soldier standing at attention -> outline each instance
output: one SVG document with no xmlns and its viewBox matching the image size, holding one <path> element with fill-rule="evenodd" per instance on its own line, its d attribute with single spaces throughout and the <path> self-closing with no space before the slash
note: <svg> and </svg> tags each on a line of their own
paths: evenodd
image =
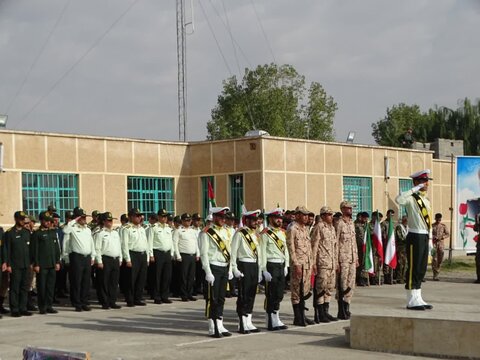
<svg viewBox="0 0 480 360">
<path fill-rule="evenodd" d="M 360 212 L 358 218 L 354 221 L 356 238 L 358 256 L 359 260 L 359 265 L 356 271 L 356 286 L 368 286 L 368 274 L 364 270 L 364 259 L 363 244 L 365 235 L 366 227 L 368 224 L 369 213 L 365 212 Z"/>
<path fill-rule="evenodd" d="M 427 196 L 429 181 L 430 170 L 426 169 L 415 173 L 409 176 L 413 179 L 413 188 L 400 194 L 396 199 L 397 204 L 405 207 L 408 214 L 408 225 L 409 229 L 406 240 L 407 250 L 407 281 L 405 287 L 407 291 L 407 309 L 412 310 L 420 310 L 433 309 L 432 305 L 426 303 L 421 296 L 421 284 L 427 269 L 429 239 L 431 228 L 431 211 L 430 202 Z"/>
<path fill-rule="evenodd" d="M 261 256 L 260 266 L 265 282 L 265 307 L 267 319 L 267 326 L 268 330 L 281 330 L 288 328 L 279 318 L 279 308 L 284 296 L 285 282 L 285 277 L 288 272 L 289 260 L 289 256 L 286 244 L 286 235 L 282 227 L 283 209 L 277 208 L 264 214 L 267 216 L 268 226 L 261 234 L 260 251 Z"/>
<path fill-rule="evenodd" d="M 401 223 L 396 226 L 395 231 L 396 250 L 397 260 L 397 266 L 395 272 L 397 283 L 401 284 L 405 284 L 406 268 L 407 259 L 406 254 L 406 239 L 408 231 L 408 219 L 406 215 L 404 215 L 401 220 Z"/>
<path fill-rule="evenodd" d="M 28 281 L 28 271 L 31 265 L 29 252 L 30 240 L 30 232 L 24 228 L 24 222 L 27 215 L 22 211 L 18 211 L 14 213 L 15 225 L 4 233 L 4 263 L 7 271 L 10 275 L 10 309 L 12 317 L 29 316 L 33 314 L 27 310 L 27 301 L 29 286 Z"/>
<path fill-rule="evenodd" d="M 236 218 L 234 213 L 228 210 L 225 217 L 225 228 L 227 236 L 226 241 L 227 246 L 231 249 L 231 243 L 234 235 L 236 231 L 235 224 Z M 237 296 L 237 282 L 235 277 L 234 277 L 228 281 L 226 296 L 228 298 Z"/>
<path fill-rule="evenodd" d="M 195 267 L 200 255 L 198 245 L 198 232 L 191 225 L 192 218 L 190 214 L 185 213 L 181 215 L 181 225 L 173 233 L 173 240 L 176 260 L 180 262 L 181 276 L 181 280 L 180 293 L 182 302 L 198 300 L 193 295 L 195 279 Z"/>
<path fill-rule="evenodd" d="M 98 210 L 94 210 L 91 215 L 92 219 L 87 225 L 90 230 L 93 231 L 98 225 L 98 220 L 99 212 Z"/>
<path fill-rule="evenodd" d="M 205 277 L 205 273 L 202 267 L 201 259 L 195 263 L 195 275 L 194 292 L 198 295 L 203 293 L 203 288 Z M 192 216 L 192 228 L 197 231 L 197 241 L 199 241 L 199 236 L 203 229 L 202 222 L 202 218 L 199 213 L 193 213 Z M 198 246 L 200 250 L 200 242 Z"/>
<path fill-rule="evenodd" d="M 33 258 L 34 259 L 33 268 L 37 276 L 38 309 L 40 314 L 44 314 L 48 313 L 53 314 L 59 312 L 53 308 L 53 304 L 56 278 L 56 272 L 60 270 L 60 247 L 58 240 L 56 229 L 52 225 L 54 219 L 51 213 L 47 211 L 39 213 L 40 226 L 38 230 L 34 232 L 32 239 L 34 251 Z"/>
<path fill-rule="evenodd" d="M 95 250 L 95 261 L 97 269 L 96 280 L 98 299 L 103 309 L 119 309 L 122 307 L 116 304 L 118 291 L 120 265 L 122 262 L 120 237 L 117 231 L 113 230 L 113 222 L 114 218 L 109 211 L 99 215 L 99 219 L 103 226 L 94 236 Z"/>
<path fill-rule="evenodd" d="M 329 304 L 335 285 L 336 273 L 339 269 L 338 254 L 338 246 L 336 234 L 333 225 L 333 210 L 329 207 L 325 206 L 320 209 L 320 215 L 322 219 L 314 228 L 312 236 L 313 259 L 317 272 L 315 280 L 316 294 L 316 299 L 314 299 L 314 305 L 317 309 L 318 318 L 318 322 L 327 323 L 331 321 L 336 321 L 337 319 L 329 314 Z"/>
<path fill-rule="evenodd" d="M 355 287 L 356 268 L 359 264 L 358 259 L 357 246 L 355 236 L 355 230 L 352 218 L 352 205 L 347 201 L 342 201 L 340 205 L 342 216 L 339 221 L 336 228 L 336 233 L 339 249 L 339 265 L 340 271 L 339 275 L 340 279 L 338 283 L 337 293 L 338 307 L 338 318 L 344 320 L 350 319 L 350 309 L 349 309 Z"/>
<path fill-rule="evenodd" d="M 74 219 L 65 226 L 63 230 L 64 234 L 64 247 L 63 256 L 66 264 L 69 264 L 70 294 L 71 302 L 77 312 L 86 311 L 90 311 L 89 300 L 89 294 L 91 283 L 91 268 L 94 263 L 95 255 L 95 249 L 91 231 L 87 225 L 86 214 L 82 208 L 76 207 L 74 210 Z"/>
<path fill-rule="evenodd" d="M 206 315 L 209 325 L 209 335 L 216 338 L 233 335 L 223 326 L 223 314 L 227 281 L 233 277 L 230 262 L 231 257 L 230 248 L 227 244 L 227 234 L 224 226 L 226 213 L 230 209 L 227 207 L 215 207 L 210 209 L 213 219 L 213 223 L 202 231 L 199 238 L 201 262 L 206 275 L 205 277 L 208 288 L 206 292 Z"/>
<path fill-rule="evenodd" d="M 158 213 L 159 222 L 150 228 L 147 234 L 147 238 L 149 243 L 149 247 L 153 249 L 155 274 L 154 281 L 154 304 L 160 304 L 164 303 L 168 304 L 173 302 L 169 298 L 170 285 L 172 274 L 172 260 L 174 251 L 173 242 L 173 232 L 171 227 L 167 224 L 168 214 L 165 209 L 160 209 Z"/>
<path fill-rule="evenodd" d="M 260 332 L 252 323 L 252 314 L 257 288 L 257 284 L 262 280 L 262 276 L 259 270 L 258 257 L 259 259 L 259 244 L 256 231 L 260 210 L 245 212 L 243 216 L 245 226 L 237 231 L 234 236 L 232 241 L 231 258 L 231 265 L 234 276 L 238 279 L 237 313 L 239 318 L 239 332 L 243 334 L 247 334 L 251 332 Z"/>
<path fill-rule="evenodd" d="M 310 240 L 309 231 L 307 226 L 310 212 L 303 206 L 298 206 L 295 210 L 295 221 L 291 222 L 287 231 L 287 245 L 290 258 L 290 267 L 291 271 L 290 278 L 291 300 L 294 313 L 294 325 L 301 326 L 311 325 L 315 322 L 305 317 L 305 300 L 311 296 L 311 277 L 312 271 L 316 272 L 312 254 L 312 248 Z"/>
<path fill-rule="evenodd" d="M 442 223 L 442 214 L 438 212 L 435 216 L 435 222 L 432 226 L 432 230 L 433 252 L 432 260 L 433 280 L 435 281 L 439 281 L 439 274 L 444 255 L 444 240 L 450 236 L 449 232 L 445 224 Z"/>
<path fill-rule="evenodd" d="M 131 222 L 126 226 L 122 232 L 122 256 L 126 263 L 125 299 L 127 303 L 127 307 L 144 306 L 147 304 L 143 301 L 143 292 L 145 285 L 147 273 L 148 260 L 154 256 L 149 246 L 144 227 L 142 225 L 143 214 L 138 208 L 131 208 L 128 213 Z"/>
</svg>

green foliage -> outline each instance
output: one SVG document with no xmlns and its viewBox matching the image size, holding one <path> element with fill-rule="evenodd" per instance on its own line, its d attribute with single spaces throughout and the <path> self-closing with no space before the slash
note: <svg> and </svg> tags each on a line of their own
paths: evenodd
<svg viewBox="0 0 480 360">
<path fill-rule="evenodd" d="M 333 121 L 337 105 L 332 97 L 328 95 L 319 83 L 312 82 L 307 90 L 304 76 L 300 75 L 291 65 L 282 65 L 271 64 L 259 66 L 254 70 L 246 69 L 241 83 L 234 75 L 223 82 L 223 89 L 212 112 L 212 119 L 207 123 L 208 139 L 215 140 L 242 137 L 248 131 L 254 129 L 262 129 L 274 136 L 313 139 L 330 141 L 334 139 Z"/>
</svg>

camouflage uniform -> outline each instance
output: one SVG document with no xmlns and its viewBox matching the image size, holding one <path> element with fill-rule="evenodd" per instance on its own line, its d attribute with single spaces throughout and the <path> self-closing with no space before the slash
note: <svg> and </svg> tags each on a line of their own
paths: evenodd
<svg viewBox="0 0 480 360">
<path fill-rule="evenodd" d="M 296 222 L 292 222 L 287 231 L 287 246 L 290 257 L 290 266 L 292 273 L 290 281 L 291 293 L 291 300 L 294 305 L 299 304 L 301 300 L 301 293 L 305 296 L 311 291 L 311 271 L 313 263 L 311 244 L 309 234 L 309 227 L 300 225 Z M 301 278 L 296 277 L 294 266 L 302 266 L 303 273 Z M 300 286 L 303 279 L 303 291 L 302 293 Z"/>
<path fill-rule="evenodd" d="M 319 222 L 314 228 L 312 234 L 313 260 L 317 268 L 317 273 L 315 283 L 317 297 L 316 304 L 330 303 L 331 295 L 335 287 L 336 271 L 338 264 L 338 245 L 334 226 L 323 222 Z"/>
<path fill-rule="evenodd" d="M 356 281 L 357 285 L 362 286 L 368 286 L 368 274 L 364 270 L 364 261 L 363 244 L 365 233 L 366 225 L 360 221 L 357 220 L 354 222 L 356 239 L 359 265 L 356 271 Z"/>
<path fill-rule="evenodd" d="M 405 283 L 407 257 L 406 254 L 406 238 L 408 231 L 408 227 L 406 227 L 401 224 L 398 224 L 395 229 L 396 252 L 397 260 L 397 266 L 395 270 L 395 277 L 397 282 L 401 284 Z"/>
<path fill-rule="evenodd" d="M 433 252 L 432 250 L 432 261 L 433 279 L 437 281 L 444 255 L 444 239 L 448 238 L 450 234 L 445 224 L 441 223 L 434 223 L 432 226 Z"/>
<path fill-rule="evenodd" d="M 355 237 L 355 228 L 352 220 L 342 217 L 339 221 L 337 225 L 336 231 L 339 250 L 340 280 L 339 282 L 340 288 L 337 289 L 337 294 L 343 296 L 343 300 L 348 304 L 350 304 L 355 286 L 355 280 L 356 268 L 358 260 L 358 255 Z"/>
</svg>

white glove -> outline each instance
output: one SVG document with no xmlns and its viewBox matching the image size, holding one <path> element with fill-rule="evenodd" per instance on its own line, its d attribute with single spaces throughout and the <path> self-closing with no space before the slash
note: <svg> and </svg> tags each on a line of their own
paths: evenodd
<svg viewBox="0 0 480 360">
<path fill-rule="evenodd" d="M 271 282 L 272 278 L 272 275 L 267 271 L 263 271 L 263 277 L 264 277 L 266 282 Z M 261 277 L 259 277 L 260 281 L 258 282 L 261 282 Z"/>
<path fill-rule="evenodd" d="M 213 274 L 212 273 L 208 273 L 209 274 L 206 274 L 205 279 L 212 287 L 215 279 L 215 278 Z"/>
<path fill-rule="evenodd" d="M 428 253 L 433 256 L 433 244 L 432 239 L 429 239 L 428 246 Z"/>
<path fill-rule="evenodd" d="M 411 189 L 413 193 L 415 193 L 421 190 L 425 185 L 424 183 L 420 183 L 420 184 L 416 186 Z"/>
<path fill-rule="evenodd" d="M 284 276 L 287 276 L 288 274 L 288 267 L 285 267 L 284 270 Z"/>
<path fill-rule="evenodd" d="M 234 276 L 233 275 L 232 271 L 229 271 L 228 274 L 228 279 L 229 281 L 233 279 Z"/>
<path fill-rule="evenodd" d="M 235 269 L 233 273 L 233 274 L 235 277 L 236 278 L 240 278 L 244 276 L 244 274 L 237 269 Z"/>
<path fill-rule="evenodd" d="M 258 275 L 258 283 L 261 283 L 263 279 L 263 277 L 261 271 Z"/>
</svg>

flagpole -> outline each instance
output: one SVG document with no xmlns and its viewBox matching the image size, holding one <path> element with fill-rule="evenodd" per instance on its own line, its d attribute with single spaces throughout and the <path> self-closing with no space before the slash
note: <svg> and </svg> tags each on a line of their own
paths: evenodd
<svg viewBox="0 0 480 360">
<path fill-rule="evenodd" d="M 454 221 L 453 217 L 454 213 L 453 203 L 454 191 L 453 181 L 454 177 L 454 155 L 452 152 L 451 157 L 451 190 L 450 213 L 450 230 L 449 245 L 449 249 L 448 262 L 451 266 L 453 249 L 452 250 L 453 244 L 453 225 Z"/>
</svg>

